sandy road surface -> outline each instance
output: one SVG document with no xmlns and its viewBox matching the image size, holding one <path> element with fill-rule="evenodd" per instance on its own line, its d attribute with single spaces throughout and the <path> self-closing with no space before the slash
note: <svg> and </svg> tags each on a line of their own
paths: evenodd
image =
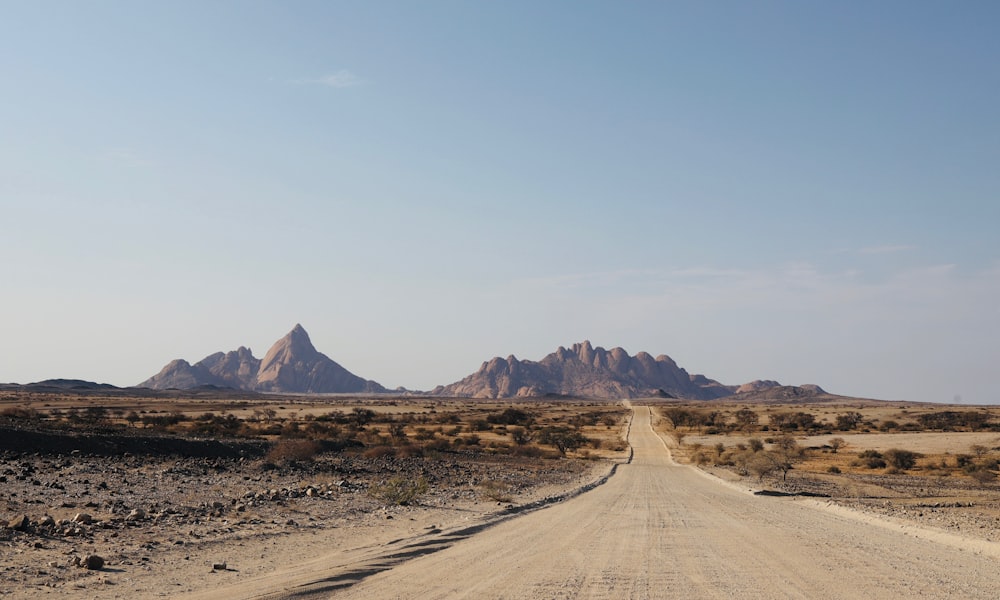
<svg viewBox="0 0 1000 600">
<path fill-rule="evenodd" d="M 688 467 L 674 465 L 664 444 L 651 428 L 649 409 L 637 406 L 630 436 L 635 460 L 620 467 L 607 483 L 572 499 L 478 531 L 441 532 L 364 558 L 308 582 L 300 572 L 276 598 L 312 597 L 359 598 L 819 598 L 996 598 L 1000 592 L 1000 562 L 995 558 L 908 535 L 784 498 L 756 497 L 713 480 Z"/>
</svg>

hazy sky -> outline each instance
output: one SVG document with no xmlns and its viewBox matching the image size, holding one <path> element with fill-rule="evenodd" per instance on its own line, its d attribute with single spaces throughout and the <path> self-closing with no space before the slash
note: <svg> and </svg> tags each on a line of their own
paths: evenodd
<svg viewBox="0 0 1000 600">
<path fill-rule="evenodd" d="M 386 385 L 425 389 L 462 378 L 495 354 L 534 359 L 578 341 L 672 356 L 683 367 L 733 385 L 761 377 L 789 384 L 816 383 L 835 393 L 890 399 L 1000 403 L 1000 4 L 993 2 L 556 2 L 149 2 L 0 0 L 0 381 L 26 382 L 64 376 L 132 386 L 155 373 L 168 361 L 249 345 L 257 356 L 300 321 L 318 349 L 355 373 Z"/>
</svg>

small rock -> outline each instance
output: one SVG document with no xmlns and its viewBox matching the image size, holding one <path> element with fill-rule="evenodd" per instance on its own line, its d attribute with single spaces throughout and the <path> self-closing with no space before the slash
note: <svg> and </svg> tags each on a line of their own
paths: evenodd
<svg viewBox="0 0 1000 600">
<path fill-rule="evenodd" d="M 125 521 L 128 522 L 142 520 L 146 518 L 146 514 L 144 510 L 139 508 L 136 508 L 131 510 L 129 514 L 125 517 Z"/>
<path fill-rule="evenodd" d="M 30 520 L 26 515 L 22 515 L 12 520 L 7 523 L 7 527 L 14 530 L 21 531 L 25 531 L 29 528 L 30 524 Z"/>
<path fill-rule="evenodd" d="M 227 570 L 227 563 L 223 562 L 221 563 L 216 563 L 212 565 L 213 570 Z"/>
<path fill-rule="evenodd" d="M 89 570 L 100 570 L 104 565 L 105 562 L 102 556 L 92 554 L 84 557 L 81 562 L 81 566 Z"/>
<path fill-rule="evenodd" d="M 93 522 L 93 518 L 90 514 L 86 513 L 78 513 L 73 517 L 72 522 L 77 523 L 86 524 L 90 524 Z"/>
</svg>

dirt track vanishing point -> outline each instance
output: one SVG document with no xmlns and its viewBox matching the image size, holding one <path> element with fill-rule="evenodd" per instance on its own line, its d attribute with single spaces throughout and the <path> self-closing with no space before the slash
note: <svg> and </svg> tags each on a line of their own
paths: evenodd
<svg viewBox="0 0 1000 600">
<path fill-rule="evenodd" d="M 815 502 L 752 495 L 673 462 L 664 441 L 652 430 L 650 409 L 636 406 L 629 438 L 635 454 L 605 484 L 569 500 L 480 530 L 437 531 L 375 552 L 333 555 L 327 560 L 310 561 L 309 567 L 216 591 L 205 597 L 327 598 L 719 598 L 995 598 L 1000 585 L 997 552 L 992 548 L 941 544 L 926 537 L 816 508 Z"/>
</svg>

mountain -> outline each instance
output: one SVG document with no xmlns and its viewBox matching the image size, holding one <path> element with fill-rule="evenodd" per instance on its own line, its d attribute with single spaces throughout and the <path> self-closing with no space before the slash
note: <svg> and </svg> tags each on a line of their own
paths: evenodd
<svg viewBox="0 0 1000 600">
<path fill-rule="evenodd" d="M 437 395 L 494 398 L 534 396 L 553 394 L 599 398 L 672 397 L 695 399 L 713 399 L 730 395 L 737 389 L 699 375 L 691 375 L 666 355 L 654 357 L 644 352 L 631 356 L 619 346 L 610 350 L 599 347 L 594 348 L 588 340 L 574 345 L 569 349 L 562 347 L 538 361 L 519 360 L 513 356 L 503 358 L 497 357 L 483 363 L 477 372 L 457 382 L 436 388 L 433 393 Z"/>
<path fill-rule="evenodd" d="M 260 363 L 256 378 L 256 391 L 285 392 L 294 391 L 304 393 L 358 392 L 383 392 L 388 391 L 376 382 L 365 380 L 353 374 L 314 348 L 307 333 L 301 325 L 296 325 L 291 332 L 273 345 Z"/>
<path fill-rule="evenodd" d="M 250 349 L 245 347 L 227 353 L 219 352 L 210 355 L 193 365 L 182 359 L 171 361 L 157 374 L 138 385 L 153 389 L 191 389 L 203 386 L 218 386 L 250 391 L 285 393 L 376 393 L 387 391 L 378 383 L 356 376 L 328 357 L 316 350 L 304 328 L 297 324 L 289 333 L 274 344 L 262 360 L 254 357 Z"/>
</svg>

